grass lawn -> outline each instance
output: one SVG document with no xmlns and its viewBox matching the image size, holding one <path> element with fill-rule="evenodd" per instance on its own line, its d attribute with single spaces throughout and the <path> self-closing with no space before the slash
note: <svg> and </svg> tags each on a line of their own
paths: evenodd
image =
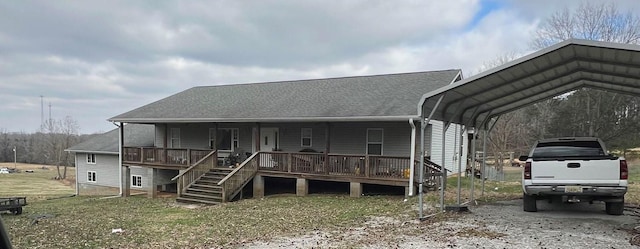
<svg viewBox="0 0 640 249">
<path fill-rule="evenodd" d="M 62 181 L 53 180 L 58 174 L 55 166 L 49 166 L 26 164 L 18 163 L 16 168 L 22 173 L 0 174 L 0 197 L 15 196 L 28 196 L 28 201 L 32 200 L 41 199 L 66 195 L 70 195 L 75 193 L 75 168 L 71 167 L 67 167 L 67 179 Z M 14 163 L 0 163 L 0 168 L 14 168 Z M 26 173 L 25 170 L 33 170 L 33 173 Z M 61 173 L 63 168 L 61 167 Z"/>
<path fill-rule="evenodd" d="M 52 198 L 58 196 L 67 196 L 74 192 L 73 186 L 52 179 L 56 174 L 54 170 L 31 173 L 9 174 L 17 179 L 11 179 L 11 186 L 0 184 L 0 194 L 10 193 L 28 196 L 29 204 L 22 215 L 15 216 L 7 213 L 2 213 L 2 218 L 7 226 L 15 248 L 203 248 L 236 247 L 254 241 L 267 241 L 275 237 L 303 235 L 320 231 L 332 233 L 342 233 L 350 231 L 375 217 L 387 217 L 403 221 L 414 220 L 417 216 L 417 197 L 404 202 L 404 196 L 368 196 L 354 199 L 344 195 L 319 194 L 301 198 L 291 195 L 275 195 L 260 199 L 249 199 L 213 206 L 187 206 L 176 204 L 173 198 L 148 199 L 142 196 L 123 198 L 78 197 Z M 482 182 L 476 179 L 476 199 L 481 202 L 489 202 L 497 200 L 520 198 L 522 193 L 519 181 L 503 182 L 485 181 L 485 193 L 481 195 Z M 638 204 L 640 199 L 640 163 L 630 166 L 632 183 L 626 202 Z M 424 228 L 407 230 L 398 226 L 383 232 L 373 240 L 386 240 L 385 233 L 424 234 Z M 448 178 L 446 204 L 456 203 L 456 177 Z M 427 213 L 437 213 L 438 192 L 426 194 Z M 462 200 L 466 200 L 470 194 L 468 178 L 463 178 Z M 116 228 L 124 229 L 123 233 L 111 233 Z M 35 224 L 35 217 L 47 215 Z M 0 175 L 3 184 L 7 177 Z"/>
</svg>

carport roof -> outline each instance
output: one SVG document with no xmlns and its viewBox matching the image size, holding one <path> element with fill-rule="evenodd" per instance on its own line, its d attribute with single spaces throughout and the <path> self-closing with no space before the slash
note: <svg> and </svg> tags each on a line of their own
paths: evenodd
<svg viewBox="0 0 640 249">
<path fill-rule="evenodd" d="M 418 106 L 418 113 L 426 118 L 434 111 L 432 119 L 475 127 L 479 126 L 490 118 L 581 88 L 591 88 L 640 96 L 640 46 L 634 45 L 571 39 L 554 45 L 469 78 L 454 83 L 431 92 L 424 95 Z"/>
</svg>

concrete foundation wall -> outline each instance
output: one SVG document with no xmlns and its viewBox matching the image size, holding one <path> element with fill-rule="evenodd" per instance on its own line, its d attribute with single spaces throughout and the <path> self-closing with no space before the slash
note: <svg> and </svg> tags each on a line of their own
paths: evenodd
<svg viewBox="0 0 640 249">
<path fill-rule="evenodd" d="M 103 186 L 93 184 L 81 183 L 79 184 L 78 185 L 79 195 L 91 196 L 92 195 L 118 195 L 119 193 L 119 188 L 117 187 Z"/>
</svg>

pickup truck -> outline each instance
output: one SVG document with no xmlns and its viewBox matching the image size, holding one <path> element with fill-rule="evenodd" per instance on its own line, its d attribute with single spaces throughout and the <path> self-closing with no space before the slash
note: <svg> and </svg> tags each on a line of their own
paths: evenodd
<svg viewBox="0 0 640 249">
<path fill-rule="evenodd" d="M 523 196 L 523 210 L 529 212 L 537 212 L 536 201 L 544 199 L 550 201 L 559 201 L 571 203 L 601 201 L 605 202 L 606 213 L 612 215 L 621 215 L 624 210 L 624 196 L 627 192 L 628 176 L 628 167 L 625 159 L 608 154 L 603 142 L 599 138 L 589 137 L 572 137 L 568 138 L 556 138 L 537 141 L 528 156 L 523 156 L 518 159 L 525 162 L 522 178 Z"/>
</svg>

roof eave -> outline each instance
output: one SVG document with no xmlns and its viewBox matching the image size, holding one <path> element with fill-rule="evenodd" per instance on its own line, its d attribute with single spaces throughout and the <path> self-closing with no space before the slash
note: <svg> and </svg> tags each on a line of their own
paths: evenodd
<svg viewBox="0 0 640 249">
<path fill-rule="evenodd" d="M 419 115 L 401 115 L 397 116 L 362 116 L 340 117 L 296 117 L 274 118 L 114 118 L 107 120 L 111 122 L 136 123 L 206 123 L 210 122 L 225 123 L 253 123 L 257 122 L 260 123 L 269 122 L 273 123 L 294 122 L 344 122 L 355 121 L 359 122 L 374 121 L 405 121 L 412 118 L 419 118 Z"/>
<path fill-rule="evenodd" d="M 81 153 L 98 154 L 103 154 L 116 155 L 120 154 L 118 152 L 106 151 L 100 151 L 84 150 L 66 149 L 65 152 Z"/>
</svg>

